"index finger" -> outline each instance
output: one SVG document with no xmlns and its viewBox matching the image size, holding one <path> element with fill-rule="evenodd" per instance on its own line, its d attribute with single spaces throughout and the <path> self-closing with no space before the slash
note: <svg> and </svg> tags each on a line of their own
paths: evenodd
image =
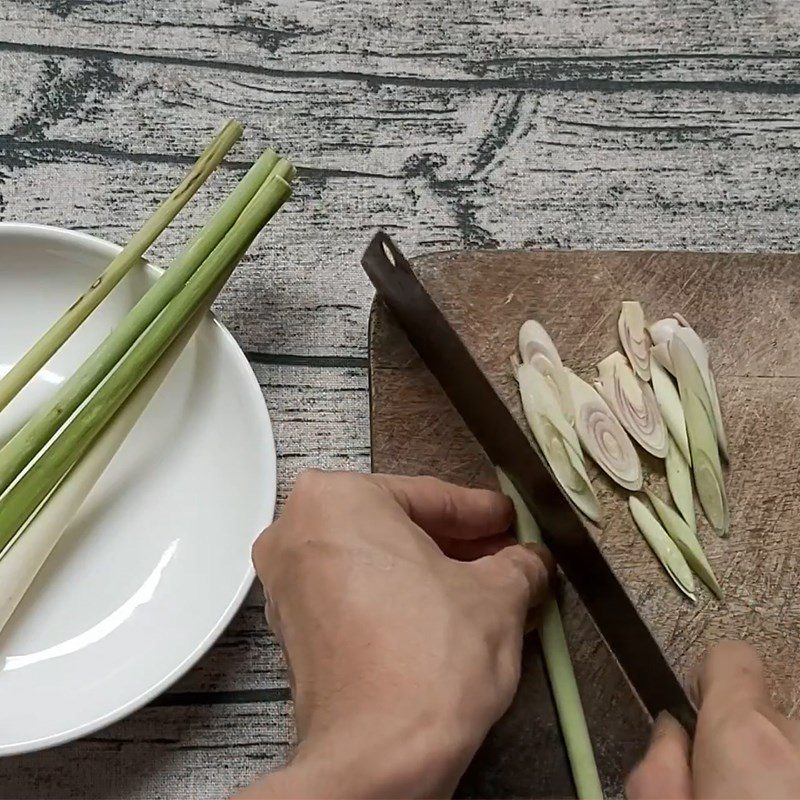
<svg viewBox="0 0 800 800">
<path fill-rule="evenodd" d="M 434 538 L 459 539 L 477 539 L 503 533 L 509 529 L 513 520 L 513 507 L 510 500 L 501 493 L 489 490 L 462 487 L 428 476 L 412 477 L 375 474 L 373 480 L 392 495 L 412 521 Z"/>
</svg>

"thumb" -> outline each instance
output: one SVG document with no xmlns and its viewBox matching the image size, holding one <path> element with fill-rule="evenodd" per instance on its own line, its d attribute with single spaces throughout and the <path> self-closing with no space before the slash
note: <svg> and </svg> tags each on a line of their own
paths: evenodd
<svg viewBox="0 0 800 800">
<path fill-rule="evenodd" d="M 540 544 L 519 544 L 507 547 L 492 555 L 480 559 L 473 563 L 476 568 L 483 571 L 489 580 L 495 581 L 499 584 L 498 589 L 514 605 L 514 609 L 524 620 L 529 610 L 541 605 L 547 596 L 555 569 L 554 560 L 545 546 Z"/>
</svg>

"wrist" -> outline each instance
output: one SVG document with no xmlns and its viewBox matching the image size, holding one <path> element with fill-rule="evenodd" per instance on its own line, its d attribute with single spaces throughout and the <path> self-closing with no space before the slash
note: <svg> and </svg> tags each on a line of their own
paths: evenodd
<svg viewBox="0 0 800 800">
<path fill-rule="evenodd" d="M 261 796 L 291 798 L 335 798 L 416 797 L 451 796 L 477 745 L 467 741 L 456 724 L 445 724 L 440 716 L 423 712 L 412 719 L 402 720 L 383 717 L 366 720 L 342 719 L 339 724 L 323 732 L 311 733 L 298 747 L 290 763 L 286 768 L 267 777 L 262 785 L 267 791 Z"/>
</svg>

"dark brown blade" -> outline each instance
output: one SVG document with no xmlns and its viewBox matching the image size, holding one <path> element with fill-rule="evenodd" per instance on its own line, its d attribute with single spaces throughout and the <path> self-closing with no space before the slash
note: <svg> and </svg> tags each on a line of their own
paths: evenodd
<svg viewBox="0 0 800 800">
<path fill-rule="evenodd" d="M 583 519 L 560 488 L 547 467 L 464 344 L 417 277 L 412 268 L 388 236 L 382 232 L 375 235 L 361 262 L 382 300 L 386 303 L 414 346 L 493 463 L 507 473 L 541 524 L 545 541 L 592 616 L 595 623 L 650 715 L 667 710 L 693 733 L 697 714 L 656 640 L 602 554 Z"/>
</svg>

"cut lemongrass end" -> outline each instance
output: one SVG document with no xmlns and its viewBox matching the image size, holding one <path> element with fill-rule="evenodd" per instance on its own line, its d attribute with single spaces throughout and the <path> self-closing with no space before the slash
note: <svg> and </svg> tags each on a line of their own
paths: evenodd
<svg viewBox="0 0 800 800">
<path fill-rule="evenodd" d="M 696 602 L 693 573 L 680 550 L 651 510 L 634 494 L 629 499 L 629 509 L 638 528 L 667 573 L 678 587 L 692 602 Z"/>
<path fill-rule="evenodd" d="M 221 162 L 225 155 L 242 134 L 242 129 L 238 122 L 230 121 L 208 146 L 179 185 L 129 241 L 103 272 L 32 347 L 18 360 L 14 366 L 0 381 L 0 412 L 45 364 L 140 259 L 150 246 L 171 222 Z"/>
<path fill-rule="evenodd" d="M 553 596 L 544 602 L 540 632 L 543 655 L 563 737 L 566 747 L 577 795 L 580 800 L 602 800 L 603 793 L 590 737 L 557 601 Z M 541 534 L 537 523 L 510 479 L 499 467 L 497 473 L 501 491 L 510 498 L 515 509 L 517 538 L 522 543 L 541 542 Z"/>
</svg>

